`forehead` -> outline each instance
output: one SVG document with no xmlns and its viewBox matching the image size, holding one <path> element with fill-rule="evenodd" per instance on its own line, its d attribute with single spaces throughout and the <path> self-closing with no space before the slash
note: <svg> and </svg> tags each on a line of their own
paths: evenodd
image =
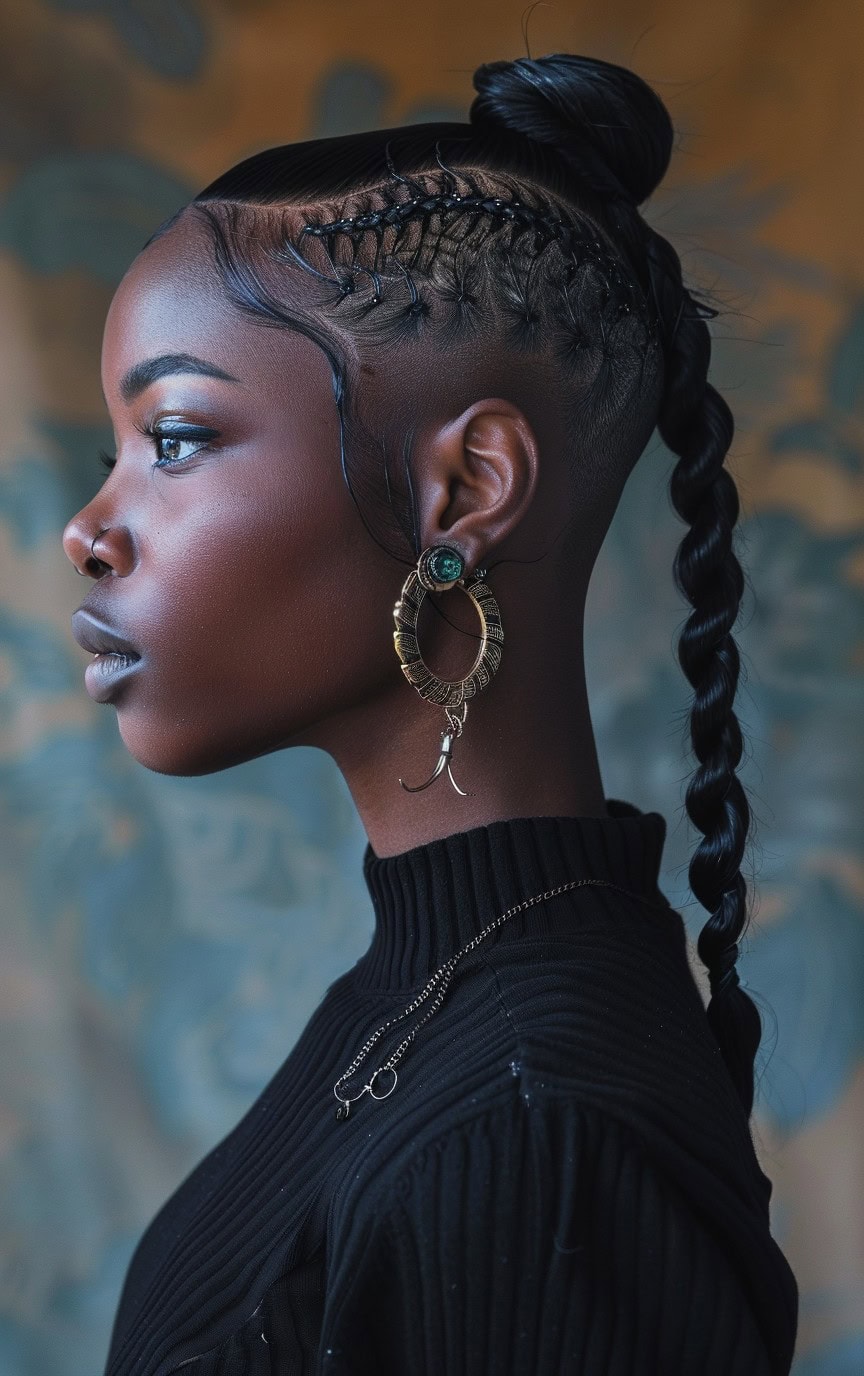
<svg viewBox="0 0 864 1376">
<path fill-rule="evenodd" d="M 298 351 L 304 352 L 305 341 L 295 331 L 268 329 L 248 318 L 230 301 L 221 282 L 208 229 L 199 216 L 187 211 L 167 232 L 141 252 L 128 269 L 111 302 L 104 327 L 102 353 L 102 384 L 107 401 L 121 405 L 120 380 L 132 365 L 162 354 L 190 354 L 201 356 L 230 373 L 247 375 L 297 359 Z M 286 270 L 283 286 L 299 296 L 301 284 L 290 281 L 295 275 Z"/>
</svg>

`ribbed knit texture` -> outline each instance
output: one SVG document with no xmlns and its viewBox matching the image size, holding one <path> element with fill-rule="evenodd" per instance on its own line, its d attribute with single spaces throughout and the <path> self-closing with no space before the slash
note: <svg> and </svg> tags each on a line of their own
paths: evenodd
<svg viewBox="0 0 864 1376">
<path fill-rule="evenodd" d="M 382 859 L 367 845 L 362 868 L 377 921 L 369 949 L 325 994 L 291 1053 L 239 1124 L 187 1177 L 149 1225 L 130 1264 L 114 1326 L 106 1373 L 115 1376 L 359 1376 L 745 1376 L 788 1376 L 799 1314 L 797 1282 L 769 1227 L 770 1181 L 758 1165 L 748 1124 L 720 1056 L 687 960 L 684 923 L 657 888 L 666 828 L 662 815 L 608 799 L 609 817 L 530 817 L 494 822 Z M 548 899 L 511 918 L 460 962 L 441 1007 L 420 1030 L 399 1064 L 397 1090 L 381 1103 L 364 1096 L 339 1123 L 332 1086 L 374 1029 L 403 1011 L 437 967 L 505 909 L 538 892 L 578 878 L 603 880 L 631 891 L 591 885 Z M 349 1087 L 359 1088 L 429 1006 L 425 1004 L 380 1039 Z"/>
</svg>

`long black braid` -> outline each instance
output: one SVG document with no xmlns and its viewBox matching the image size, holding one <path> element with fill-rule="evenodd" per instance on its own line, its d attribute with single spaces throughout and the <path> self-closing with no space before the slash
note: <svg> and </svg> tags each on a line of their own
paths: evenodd
<svg viewBox="0 0 864 1376">
<path fill-rule="evenodd" d="M 703 835 L 688 866 L 691 889 L 710 914 L 696 945 L 709 977 L 708 1020 L 748 1117 L 754 1101 L 754 1062 L 762 1031 L 760 1014 L 737 978 L 738 943 L 748 924 L 747 886 L 740 870 L 752 817 L 737 771 L 744 743 L 733 705 L 741 666 L 733 634 L 745 583 L 732 541 L 740 504 L 734 479 L 724 464 L 735 429 L 729 408 L 707 379 L 712 348 L 706 319 L 714 313 L 683 282 L 679 258 L 669 243 L 647 225 L 637 209 L 665 175 L 674 134 L 666 108 L 647 84 L 626 69 L 594 59 L 559 53 L 548 57 L 487 64 L 475 73 L 476 96 L 468 124 L 420 125 L 274 148 L 243 161 L 198 194 L 193 205 L 209 223 L 222 276 L 240 308 L 271 324 L 298 322 L 312 338 L 328 314 L 363 341 L 393 342 L 436 328 L 445 339 L 494 327 L 522 351 L 551 350 L 577 386 L 580 433 L 610 434 L 619 417 L 639 412 L 678 457 L 670 482 L 672 504 L 689 527 L 675 555 L 673 578 L 692 608 L 678 641 L 678 660 L 694 691 L 689 718 L 691 745 L 699 764 L 686 789 L 686 812 Z M 279 306 L 251 258 L 254 249 L 268 264 L 299 264 L 314 282 L 312 322 Z M 335 346 L 330 353 L 339 405 L 345 407 L 347 380 Z M 244 232 L 241 211 L 255 216 L 254 233 Z"/>
<path fill-rule="evenodd" d="M 746 792 L 736 772 L 743 753 L 742 732 L 733 707 L 741 662 L 732 629 L 738 617 L 745 585 L 742 568 L 733 547 L 733 531 L 740 511 L 736 483 L 724 463 L 735 429 L 729 405 L 707 380 L 711 351 L 709 330 L 682 282 L 679 258 L 667 240 L 649 230 L 646 247 L 667 349 L 666 385 L 657 425 L 666 446 L 680 456 L 670 478 L 670 496 L 676 512 L 690 525 L 677 550 L 673 570 L 676 586 L 694 607 L 680 635 L 677 650 L 679 662 L 695 693 L 690 712 L 690 741 L 699 764 L 686 789 L 687 814 L 704 835 L 689 864 L 689 887 L 711 916 L 700 932 L 696 948 L 708 971 L 711 996 L 706 1013 L 747 1113 L 751 1113 L 754 1091 L 753 1067 L 763 1031 L 759 1011 L 740 985 L 736 967 L 740 938 L 748 925 L 747 886 L 740 870 L 752 819 Z"/>
</svg>

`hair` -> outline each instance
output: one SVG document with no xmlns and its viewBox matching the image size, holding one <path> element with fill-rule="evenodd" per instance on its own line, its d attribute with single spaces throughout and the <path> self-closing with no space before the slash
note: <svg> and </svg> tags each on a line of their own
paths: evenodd
<svg viewBox="0 0 864 1376">
<path fill-rule="evenodd" d="M 689 862 L 689 887 L 709 914 L 696 943 L 711 986 L 706 1016 L 748 1118 L 753 1107 L 755 1058 L 762 1035 L 761 1015 L 737 977 L 738 942 L 749 921 L 742 860 L 752 818 L 737 771 L 744 744 L 734 705 L 740 658 L 732 630 L 739 613 L 745 580 L 732 541 L 740 506 L 735 481 L 724 464 L 734 431 L 730 408 L 708 380 L 711 343 L 707 320 L 717 313 L 684 284 L 677 252 L 638 212 L 668 170 L 674 131 L 664 103 L 644 80 L 625 68 L 581 55 L 558 54 L 488 63 L 474 73 L 475 97 L 466 123 L 439 121 L 267 148 L 224 172 L 150 237 L 163 235 L 185 210 L 204 217 L 223 287 L 240 311 L 262 324 L 298 330 L 324 351 L 330 365 L 340 422 L 342 473 L 360 512 L 373 508 L 420 553 L 410 473 L 411 432 L 401 435 L 401 471 L 393 479 L 383 448 L 360 423 L 361 393 L 342 344 L 348 336 L 361 352 L 446 348 L 492 339 L 527 362 L 541 358 L 552 366 L 577 457 L 601 446 L 612 473 L 604 478 L 616 496 L 655 428 L 677 459 L 670 477 L 670 502 L 689 527 L 676 551 L 672 577 L 692 608 L 679 635 L 676 658 L 693 689 L 688 735 L 698 764 L 686 788 L 685 810 L 702 835 Z M 295 287 L 299 270 L 308 289 L 301 302 Z"/>
</svg>

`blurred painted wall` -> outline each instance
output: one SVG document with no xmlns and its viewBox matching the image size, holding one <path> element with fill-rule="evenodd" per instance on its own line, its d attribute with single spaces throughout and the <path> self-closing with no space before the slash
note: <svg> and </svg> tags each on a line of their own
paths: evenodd
<svg viewBox="0 0 864 1376">
<path fill-rule="evenodd" d="M 0 1238 L 0 1371 L 5 1376 L 73 1376 L 100 1371 L 124 1265 L 146 1221 L 199 1156 L 230 1128 L 283 1059 L 326 985 L 366 948 L 373 916 L 358 868 L 365 838 L 340 776 L 322 753 L 304 749 L 195 781 L 150 776 L 124 753 L 112 711 L 89 701 L 67 622 L 84 589 L 59 547 L 63 525 L 99 485 L 96 449 L 113 443 L 98 383 L 101 327 L 115 284 L 155 224 L 230 163 L 268 144 L 366 126 L 465 114 L 475 65 L 525 52 L 516 0 L 3 0 L 0 6 Z M 727 307 L 714 326 L 716 373 L 739 422 L 731 462 L 744 503 L 740 550 L 752 583 L 740 631 L 748 677 L 738 703 L 751 748 L 746 773 L 759 825 L 750 871 L 761 897 L 740 970 L 765 1011 L 756 1130 L 763 1167 L 775 1181 L 772 1221 L 803 1292 L 796 1376 L 851 1376 L 864 1370 L 864 871 L 861 848 L 862 616 L 864 493 L 864 63 L 864 7 L 842 0 L 616 0 L 561 3 L 536 8 L 528 30 L 532 51 L 579 50 L 635 66 L 666 98 L 681 133 L 672 173 L 647 213 L 680 247 L 690 279 L 712 288 Z M 671 651 L 686 610 L 672 588 L 671 562 L 682 529 L 665 496 L 671 457 L 655 442 L 634 473 L 595 574 L 589 620 L 589 672 L 606 792 L 664 812 L 670 824 L 663 883 L 695 937 L 706 915 L 685 890 L 691 837 L 683 810 L 686 687 Z"/>
</svg>

